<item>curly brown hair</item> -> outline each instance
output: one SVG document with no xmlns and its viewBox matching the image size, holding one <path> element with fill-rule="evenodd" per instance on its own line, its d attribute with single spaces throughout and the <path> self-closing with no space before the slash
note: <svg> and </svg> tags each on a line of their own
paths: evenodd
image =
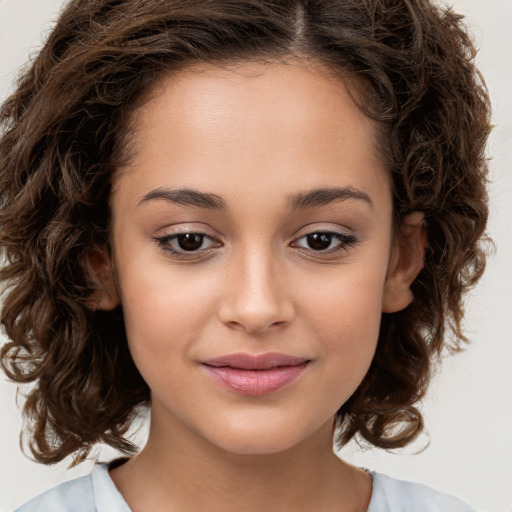
<svg viewBox="0 0 512 512">
<path fill-rule="evenodd" d="M 126 435 L 138 406 L 150 403 L 150 391 L 132 361 L 127 346 L 121 306 L 110 312 L 92 311 L 86 305 L 95 288 L 82 263 L 92 248 L 109 244 L 109 197 L 113 173 L 129 158 L 129 122 L 131 113 L 162 76 L 197 61 L 222 65 L 236 61 L 273 60 L 290 56 L 315 60 L 359 85 L 354 96 L 365 113 L 379 122 L 381 152 L 387 163 L 393 181 L 395 228 L 412 211 L 424 211 L 429 239 L 424 268 L 411 287 L 416 300 L 402 312 L 383 315 L 377 349 L 371 368 L 357 390 L 337 413 L 337 439 L 340 445 L 357 436 L 379 447 L 394 448 L 406 445 L 423 430 L 423 419 L 415 405 L 425 394 L 433 366 L 445 345 L 456 351 L 465 340 L 461 327 L 464 293 L 477 282 L 484 269 L 488 209 L 486 187 L 488 171 L 484 151 L 490 129 L 488 93 L 474 62 L 476 52 L 460 15 L 422 0 L 107 0 L 72 0 L 63 12 L 39 55 L 20 77 L 16 89 L 0 110 L 0 247 L 5 262 L 0 274 L 4 287 L 1 321 L 9 340 L 1 350 L 1 364 L 7 375 L 17 383 L 35 382 L 23 408 L 31 427 L 30 448 L 37 462 L 54 463 L 73 453 L 77 464 L 101 441 L 130 454 L 135 450 Z"/>
</svg>

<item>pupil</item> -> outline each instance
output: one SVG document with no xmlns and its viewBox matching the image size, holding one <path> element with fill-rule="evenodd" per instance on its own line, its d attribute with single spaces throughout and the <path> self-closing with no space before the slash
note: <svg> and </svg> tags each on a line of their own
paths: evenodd
<svg viewBox="0 0 512 512">
<path fill-rule="evenodd" d="M 314 233 L 307 236 L 307 240 L 308 244 L 312 249 L 317 250 L 323 250 L 328 249 L 330 245 L 332 240 L 332 235 L 325 233 Z"/>
<path fill-rule="evenodd" d="M 178 244 L 181 249 L 187 251 L 193 251 L 198 250 L 201 246 L 203 242 L 203 236 L 199 234 L 190 233 L 186 233 L 178 236 Z"/>
</svg>

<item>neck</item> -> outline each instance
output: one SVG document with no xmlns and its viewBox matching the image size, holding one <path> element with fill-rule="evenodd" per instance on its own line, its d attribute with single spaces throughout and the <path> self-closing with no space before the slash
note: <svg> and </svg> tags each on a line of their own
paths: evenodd
<svg viewBox="0 0 512 512">
<path fill-rule="evenodd" d="M 320 510 L 342 512 L 346 511 L 363 512 L 367 509 L 371 491 L 371 480 L 367 475 L 337 458 L 332 449 L 332 423 L 327 425 L 297 446 L 277 453 L 249 455 L 228 452 L 189 432 L 168 432 L 168 426 L 153 423 L 147 445 L 135 458 L 111 472 L 111 476 L 133 512 L 143 512 L 150 510 L 156 512 L 196 512 L 210 510 L 258 512 L 268 509 L 274 512 L 297 510 Z"/>
</svg>

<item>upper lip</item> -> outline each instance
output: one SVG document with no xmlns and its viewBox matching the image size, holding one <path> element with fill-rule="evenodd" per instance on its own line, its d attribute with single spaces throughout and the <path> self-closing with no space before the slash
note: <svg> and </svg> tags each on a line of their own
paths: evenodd
<svg viewBox="0 0 512 512">
<path fill-rule="evenodd" d="M 255 355 L 240 353 L 234 353 L 203 361 L 203 364 L 214 367 L 228 367 L 246 370 L 266 370 L 278 367 L 289 366 L 297 366 L 309 362 L 309 359 L 278 353 L 270 353 Z"/>
</svg>

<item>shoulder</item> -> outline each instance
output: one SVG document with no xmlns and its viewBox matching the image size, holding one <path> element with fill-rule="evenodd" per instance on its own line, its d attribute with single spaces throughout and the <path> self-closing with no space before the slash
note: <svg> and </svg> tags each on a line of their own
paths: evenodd
<svg viewBox="0 0 512 512">
<path fill-rule="evenodd" d="M 130 512 L 130 510 L 108 474 L 107 465 L 97 465 L 90 475 L 65 482 L 53 488 L 38 496 L 19 508 L 14 512 Z"/>
<path fill-rule="evenodd" d="M 477 512 L 461 500 L 449 495 L 435 490 L 427 486 L 417 483 L 396 479 L 380 473 L 371 473 L 373 480 L 373 492 L 368 512 L 410 512 L 412 509 L 416 512 Z"/>
<path fill-rule="evenodd" d="M 90 475 L 63 483 L 51 489 L 36 497 L 15 511 L 16 512 L 94 512 L 95 508 Z"/>
</svg>

